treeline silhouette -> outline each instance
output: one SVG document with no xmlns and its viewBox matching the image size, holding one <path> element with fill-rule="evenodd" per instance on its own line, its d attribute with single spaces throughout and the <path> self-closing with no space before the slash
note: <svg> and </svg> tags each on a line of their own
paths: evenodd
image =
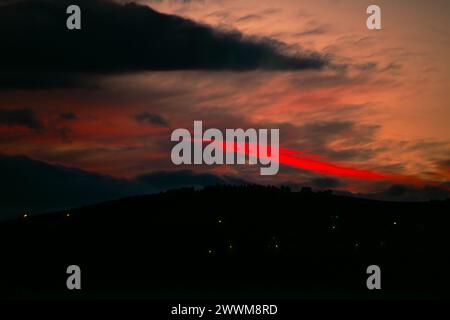
<svg viewBox="0 0 450 320">
<path fill-rule="evenodd" d="M 199 190 L 188 188 L 168 191 L 163 193 L 129 198 L 76 209 L 41 215 L 30 215 L 0 224 L 0 239 L 2 246 L 2 262 L 0 266 L 0 298 L 15 299 L 38 298 L 42 299 L 167 298 L 349 298 L 390 299 L 447 297 L 449 225 L 450 200 L 415 203 L 382 202 L 335 195 L 330 191 L 314 192 L 306 187 L 300 192 L 292 192 L 288 187 L 238 186 L 212 186 Z M 82 272 L 82 290 L 75 292 L 66 289 L 66 267 L 73 264 L 80 265 Z M 382 273 L 382 291 L 369 291 L 366 286 L 366 268 L 371 264 L 380 265 Z"/>
</svg>

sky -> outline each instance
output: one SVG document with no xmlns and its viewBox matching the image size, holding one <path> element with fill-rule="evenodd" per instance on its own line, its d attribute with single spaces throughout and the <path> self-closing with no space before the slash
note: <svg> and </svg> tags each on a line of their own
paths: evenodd
<svg viewBox="0 0 450 320">
<path fill-rule="evenodd" d="M 132 178 L 144 174 L 181 170 L 226 175 L 257 183 L 270 184 L 286 183 L 339 189 L 354 192 L 378 192 L 396 184 L 450 188 L 450 105 L 448 90 L 450 79 L 450 32 L 449 23 L 450 3 L 446 1 L 419 1 L 295 0 L 193 0 L 189 1 L 159 0 L 137 1 L 139 5 L 125 5 L 128 1 L 70 1 L 80 5 L 82 12 L 82 31 L 65 30 L 65 1 L 23 0 L 0 5 L 0 33 L 2 45 L 7 51 L 0 60 L 0 135 L 0 153 L 7 155 L 22 155 L 51 164 L 72 167 L 121 178 Z M 261 177 L 257 166 L 174 166 L 170 158 L 170 133 L 177 128 L 193 129 L 193 120 L 202 120 L 204 128 L 280 128 L 280 147 L 300 153 L 297 165 L 290 161 L 283 163 L 277 176 Z M 382 11 L 382 30 L 368 30 L 366 26 L 366 9 L 369 4 L 378 4 Z M 322 170 L 318 166 L 304 165 L 314 161 L 329 168 L 351 169 L 362 174 L 347 175 L 345 170 Z"/>
</svg>

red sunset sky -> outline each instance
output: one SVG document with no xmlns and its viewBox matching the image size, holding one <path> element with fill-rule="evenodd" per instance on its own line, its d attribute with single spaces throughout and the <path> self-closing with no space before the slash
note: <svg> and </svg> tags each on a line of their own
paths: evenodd
<svg viewBox="0 0 450 320">
<path fill-rule="evenodd" d="M 281 43 L 286 54 L 295 54 L 299 49 L 315 52 L 330 59 L 332 66 L 317 70 L 184 70 L 123 72 L 96 76 L 95 86 L 80 88 L 0 88 L 0 151 L 9 155 L 24 155 L 47 162 L 120 177 L 131 178 L 141 174 L 165 170 L 180 170 L 170 162 L 170 133 L 177 128 L 192 129 L 194 120 L 202 120 L 205 128 L 279 128 L 281 148 L 302 152 L 303 161 L 315 161 L 329 168 L 320 170 L 315 166 L 297 166 L 286 160 L 277 177 L 261 177 L 257 166 L 183 167 L 190 170 L 232 175 L 251 181 L 274 184 L 288 182 L 303 185 L 316 178 L 334 178 L 338 189 L 362 192 L 378 191 L 394 183 L 441 186 L 448 189 L 450 178 L 450 103 L 448 91 L 450 80 L 450 23 L 446 13 L 450 8 L 449 1 L 434 1 L 432 6 L 425 1 L 375 1 L 382 9 L 383 31 L 370 31 L 365 26 L 367 1 L 346 0 L 336 1 L 205 0 L 201 1 L 138 1 L 160 12 L 176 15 L 225 32 L 238 31 L 247 39 L 264 38 Z M 8 121 L 13 110 L 23 112 L 22 118 L 31 121 Z M 339 168 L 359 170 L 360 176 L 347 174 Z M 375 180 L 367 172 L 381 174 Z"/>
</svg>

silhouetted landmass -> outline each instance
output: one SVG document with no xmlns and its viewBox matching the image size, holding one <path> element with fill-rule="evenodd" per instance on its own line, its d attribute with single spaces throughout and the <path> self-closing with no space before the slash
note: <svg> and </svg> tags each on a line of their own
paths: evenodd
<svg viewBox="0 0 450 320">
<path fill-rule="evenodd" d="M 108 202 L 75 210 L 26 217 L 0 224 L 0 238 L 2 246 L 2 262 L 0 268 L 1 298 L 127 299 L 142 298 L 310 298 L 431 299 L 447 297 L 449 225 L 450 201 L 411 203 L 382 202 L 334 195 L 330 192 L 315 193 L 306 188 L 299 192 L 292 192 L 287 188 L 248 186 L 237 187 L 217 186 L 200 190 L 184 189 Z M 82 291 L 70 291 L 66 289 L 66 267 L 72 264 L 80 265 L 82 272 Z M 366 268 L 371 264 L 380 265 L 382 273 L 382 291 L 369 291 L 366 286 Z"/>
<path fill-rule="evenodd" d="M 243 179 L 222 175 L 207 173 L 197 173 L 189 170 L 161 171 L 141 175 L 131 179 L 122 179 L 103 174 L 96 173 L 59 165 L 51 164 L 24 156 L 13 156 L 0 154 L 0 193 L 2 197 L 0 203 L 0 221 L 19 217 L 25 211 L 35 213 L 53 212 L 63 209 L 69 209 L 137 195 L 155 193 L 171 189 L 185 187 L 201 187 L 209 185 L 237 184 L 241 185 L 247 183 Z"/>
</svg>

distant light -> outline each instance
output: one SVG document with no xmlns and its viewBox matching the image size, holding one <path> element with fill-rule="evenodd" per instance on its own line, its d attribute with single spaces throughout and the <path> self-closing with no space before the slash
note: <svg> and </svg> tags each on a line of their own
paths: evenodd
<svg viewBox="0 0 450 320">
<path fill-rule="evenodd" d="M 222 223 L 222 220 L 219 219 L 218 222 L 219 224 Z"/>
<path fill-rule="evenodd" d="M 229 245 L 229 249 L 232 249 L 233 248 L 231 244 Z"/>
<path fill-rule="evenodd" d="M 66 217 L 70 217 L 70 214 L 68 213 L 67 212 Z"/>
<path fill-rule="evenodd" d="M 397 225 L 397 222 L 395 221 L 392 223 L 395 225 Z"/>
<path fill-rule="evenodd" d="M 23 216 L 23 218 L 27 218 L 28 216 L 29 215 L 25 213 Z"/>
<path fill-rule="evenodd" d="M 213 251 L 211 249 L 207 251 L 209 252 L 207 253 L 212 254 Z"/>
<path fill-rule="evenodd" d="M 275 248 L 279 248 L 278 243 L 277 245 L 276 243 Z"/>
</svg>

